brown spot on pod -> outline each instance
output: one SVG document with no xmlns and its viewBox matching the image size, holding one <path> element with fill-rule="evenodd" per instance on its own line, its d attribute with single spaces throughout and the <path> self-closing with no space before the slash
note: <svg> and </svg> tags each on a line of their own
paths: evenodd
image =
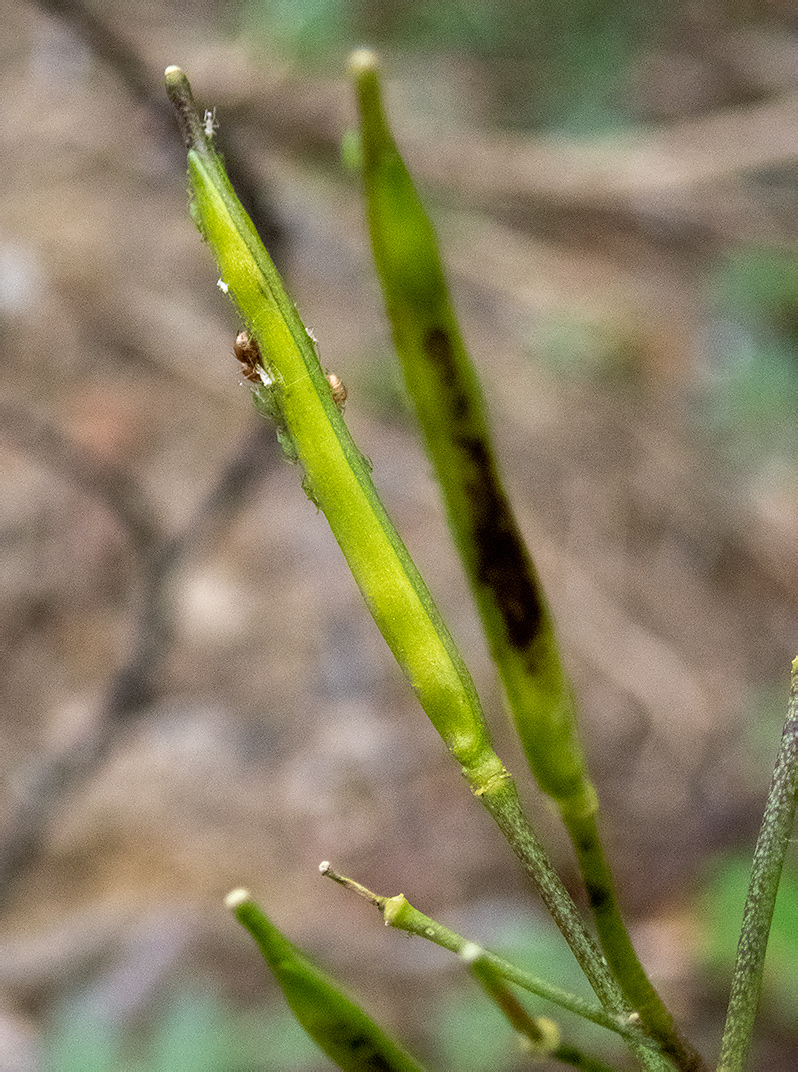
<svg viewBox="0 0 798 1072">
<path fill-rule="evenodd" d="M 326 377 L 330 387 L 334 403 L 340 412 L 343 412 L 348 395 L 347 388 L 336 374 L 332 373 L 328 373 Z"/>
<path fill-rule="evenodd" d="M 234 344 L 234 353 L 242 368 L 242 373 L 249 382 L 262 383 L 261 373 L 262 365 L 260 351 L 257 343 L 247 332 L 242 330 L 237 334 Z"/>
</svg>

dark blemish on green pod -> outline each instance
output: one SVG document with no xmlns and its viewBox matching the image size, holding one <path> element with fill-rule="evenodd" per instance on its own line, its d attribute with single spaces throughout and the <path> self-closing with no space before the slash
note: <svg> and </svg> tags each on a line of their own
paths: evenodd
<svg viewBox="0 0 798 1072">
<path fill-rule="evenodd" d="M 588 881 L 586 884 L 586 890 L 590 907 L 594 911 L 601 911 L 609 901 L 609 894 L 607 889 L 603 886 L 595 885 Z"/>
<path fill-rule="evenodd" d="M 473 409 L 472 398 L 462 384 L 450 336 L 443 328 L 435 327 L 428 332 L 423 341 L 422 346 L 425 354 L 435 365 L 442 383 L 446 390 L 443 394 L 443 404 L 448 406 L 453 423 L 463 423 L 476 418 Z"/>
<path fill-rule="evenodd" d="M 337 1027 L 328 1026 L 327 1033 L 330 1044 L 338 1050 L 347 1051 L 351 1057 L 358 1072 L 396 1072 L 401 1068 L 382 1053 L 378 1052 L 375 1048 L 373 1040 L 362 1034 L 351 1034 L 346 1024 L 342 1022 Z"/>
<path fill-rule="evenodd" d="M 436 364 L 444 384 L 447 388 L 452 388 L 458 381 L 457 367 L 449 334 L 439 327 L 434 327 L 426 335 L 422 343 L 425 354 Z"/>
<path fill-rule="evenodd" d="M 231 891 L 225 902 L 255 940 L 297 1020 L 308 1034 L 336 1065 L 348 1072 L 422 1072 L 421 1066 L 393 1040 L 323 972 L 310 961 L 281 933 L 253 900 L 246 889 Z"/>
<path fill-rule="evenodd" d="M 453 442 L 467 460 L 464 484 L 470 508 L 469 524 L 475 545 L 475 573 L 478 583 L 491 591 L 504 622 L 509 643 L 517 650 L 526 654 L 531 672 L 536 672 L 538 661 L 536 643 L 546 616 L 541 593 L 530 561 L 500 485 L 493 460 L 484 438 L 471 430 L 476 419 L 469 394 L 462 386 L 450 335 L 440 327 L 434 327 L 423 338 L 424 352 L 434 365 L 449 396 L 448 401 L 454 427 Z"/>
<path fill-rule="evenodd" d="M 575 849 L 581 854 L 586 855 L 594 851 L 597 846 L 597 840 L 590 831 L 580 831 L 574 842 Z"/>
</svg>

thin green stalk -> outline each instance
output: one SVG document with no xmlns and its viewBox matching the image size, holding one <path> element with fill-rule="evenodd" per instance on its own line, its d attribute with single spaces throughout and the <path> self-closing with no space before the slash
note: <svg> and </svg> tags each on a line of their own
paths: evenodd
<svg viewBox="0 0 798 1072">
<path fill-rule="evenodd" d="M 548 1018 L 532 1016 L 526 1009 L 478 946 L 468 945 L 460 954 L 471 973 L 489 997 L 524 1041 L 527 1050 L 534 1061 L 548 1058 L 584 1072 L 612 1072 L 609 1066 L 573 1044 L 563 1041 L 559 1026 Z"/>
<path fill-rule="evenodd" d="M 788 711 L 769 791 L 762 824 L 755 848 L 751 877 L 746 901 L 721 1050 L 718 1072 L 742 1072 L 746 1068 L 761 991 L 768 939 L 783 865 L 793 830 L 798 794 L 798 657 L 792 663 L 790 698 Z"/>
<path fill-rule="evenodd" d="M 312 342 L 248 216 L 237 199 L 212 144 L 213 132 L 205 127 L 197 114 L 186 75 L 178 68 L 169 67 L 165 82 L 187 144 L 193 218 L 219 264 L 223 285 L 234 300 L 259 348 L 258 364 L 247 370 L 263 381 L 255 392 L 257 406 L 275 420 L 285 452 L 305 468 L 303 485 L 311 500 L 322 510 L 378 626 L 430 720 L 461 767 L 473 791 L 499 823 L 540 892 L 596 993 L 615 1012 L 630 1011 L 600 952 L 520 808 L 511 778 L 493 749 L 475 687 L 441 615 L 377 495 L 366 460 L 355 445 L 337 407 Z"/>
<path fill-rule="evenodd" d="M 582 958 L 592 965 L 592 974 L 588 977 L 599 999 L 605 1007 L 617 1012 L 632 1010 L 616 980 L 608 973 L 597 971 L 592 963 L 598 950 L 572 900 L 562 898 L 562 883 L 543 847 L 531 830 L 523 814 L 515 785 L 509 778 L 500 783 L 494 783 L 482 796 L 483 803 L 499 827 L 508 843 L 535 883 L 541 898 L 560 929 L 571 933 L 578 942 Z M 599 963 L 604 962 L 599 952 Z"/>
<path fill-rule="evenodd" d="M 643 1035 L 638 1027 L 639 1017 L 636 1013 L 624 1015 L 610 1013 L 603 1007 L 557 987 L 497 955 L 479 947 L 484 958 L 503 978 L 525 990 L 589 1021 L 613 1031 L 638 1044 L 656 1050 L 657 1044 Z M 365 898 L 383 914 L 386 925 L 420 937 L 461 956 L 468 946 L 476 947 L 476 943 L 422 913 L 408 902 L 402 894 L 389 897 L 378 895 L 354 880 L 339 874 L 326 861 L 319 865 L 321 873 Z"/>
<path fill-rule="evenodd" d="M 676 1024 L 645 973 L 623 922 L 612 877 L 599 837 L 597 819 L 598 797 L 588 774 L 578 734 L 572 691 L 561 660 L 551 612 L 502 483 L 478 376 L 465 347 L 449 295 L 434 230 L 394 141 L 383 107 L 375 54 L 361 49 L 350 61 L 358 100 L 364 180 L 373 253 L 405 378 L 442 491 L 449 521 L 531 769 L 542 790 L 556 801 L 574 846 L 605 955 L 629 1002 L 639 1011 L 643 1024 L 683 1070 L 703 1069 L 701 1056 L 679 1035 Z"/>
<path fill-rule="evenodd" d="M 340 1068 L 353 1072 L 423 1072 L 422 1066 L 391 1038 L 324 973 L 308 960 L 273 924 L 245 889 L 236 889 L 227 896 L 226 904 L 255 940 L 297 1020 L 312 1039 Z"/>
<path fill-rule="evenodd" d="M 600 837 L 596 814 L 571 814 L 567 822 L 569 833 L 575 845 L 581 872 L 603 951 L 627 998 L 640 1014 L 641 1022 L 679 1068 L 696 1072 L 707 1069 L 703 1058 L 681 1034 L 675 1020 L 649 979 L 637 955 L 621 915 L 613 878 Z"/>
</svg>

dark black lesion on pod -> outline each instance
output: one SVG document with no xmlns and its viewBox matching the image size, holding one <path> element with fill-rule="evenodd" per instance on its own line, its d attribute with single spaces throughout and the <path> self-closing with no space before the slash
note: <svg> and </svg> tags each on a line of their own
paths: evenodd
<svg viewBox="0 0 798 1072">
<path fill-rule="evenodd" d="M 586 856 L 600 848 L 596 836 L 588 831 L 580 831 L 574 843 L 575 850 L 582 856 Z"/>
<path fill-rule="evenodd" d="M 470 509 L 470 523 L 476 555 L 476 576 L 479 584 L 489 589 L 502 616 L 510 644 L 532 662 L 536 661 L 537 640 L 546 620 L 546 611 L 540 584 L 503 490 L 486 439 L 473 431 L 482 423 L 480 416 L 472 412 L 471 395 L 463 388 L 451 339 L 444 329 L 437 327 L 428 332 L 423 341 L 424 352 L 436 369 L 448 397 L 453 440 L 463 457 L 466 492 Z"/>
<path fill-rule="evenodd" d="M 423 341 L 423 348 L 425 353 L 435 367 L 446 392 L 451 411 L 452 418 L 457 421 L 465 420 L 468 416 L 471 408 L 470 399 L 467 392 L 462 387 L 450 335 L 441 328 L 437 327 L 429 331 Z"/>
<path fill-rule="evenodd" d="M 366 1072 L 397 1072 L 396 1064 L 376 1049 L 373 1039 L 365 1035 L 352 1034 L 348 1024 L 342 1022 L 337 1029 L 332 1025 L 329 1030 L 330 1041 L 347 1052 L 357 1060 L 357 1067 L 362 1069 Z"/>
<path fill-rule="evenodd" d="M 610 891 L 605 887 L 588 881 L 586 884 L 586 890 L 590 907 L 593 912 L 599 912 L 606 906 L 610 899 Z"/>
</svg>

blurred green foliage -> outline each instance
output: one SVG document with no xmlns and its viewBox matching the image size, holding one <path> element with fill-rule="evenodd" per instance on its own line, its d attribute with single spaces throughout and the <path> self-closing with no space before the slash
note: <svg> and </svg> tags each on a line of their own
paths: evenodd
<svg viewBox="0 0 798 1072">
<path fill-rule="evenodd" d="M 641 341 L 632 325 L 609 314 L 591 317 L 587 315 L 560 310 L 545 316 L 540 316 L 528 348 L 531 360 L 552 370 L 561 380 L 588 381 L 629 385 L 634 383 L 644 369 L 645 359 Z"/>
<path fill-rule="evenodd" d="M 351 17 L 351 5 L 345 0 L 244 0 L 240 19 L 240 29 L 247 38 L 267 42 L 271 48 L 303 63 L 315 63 L 332 53 L 338 54 L 337 49 L 348 49 L 354 29 Z"/>
<path fill-rule="evenodd" d="M 747 245 L 727 252 L 708 277 L 709 300 L 717 318 L 705 371 L 704 410 L 709 427 L 720 434 L 742 463 L 757 464 L 774 457 L 793 458 L 798 450 L 798 299 L 798 252 Z"/>
<path fill-rule="evenodd" d="M 767 322 L 788 340 L 798 345 L 798 251 L 755 246 L 744 246 L 728 251 L 716 269 L 712 283 L 717 302 L 728 311 L 734 311 L 742 320 Z"/>
<path fill-rule="evenodd" d="M 52 1019 L 44 1037 L 42 1072 L 250 1072 L 307 1072 L 319 1067 L 319 1051 L 283 1003 L 251 1012 L 235 1011 L 212 990 L 194 986 L 167 994 L 146 1025 L 134 1032 L 131 1026 L 110 1020 L 74 1002 L 62 1006 Z"/>
<path fill-rule="evenodd" d="M 495 119 L 505 125 L 529 128 L 542 126 L 582 133 L 613 128 L 629 121 L 623 103 L 623 85 L 640 55 L 672 17 L 651 0 L 543 0 L 533 4 L 518 4 L 510 0 L 385 0 L 380 5 L 353 4 L 347 0 L 247 0 L 242 9 L 241 28 L 244 33 L 302 64 L 320 64 L 359 44 L 390 51 L 466 54 L 483 65 L 493 83 L 493 97 L 499 110 Z"/>
<path fill-rule="evenodd" d="M 752 862 L 742 854 L 732 853 L 716 859 L 698 900 L 696 918 L 704 920 L 704 969 L 719 997 L 723 998 L 727 992 L 734 965 L 740 928 Z M 798 993 L 798 858 L 787 862 L 781 880 L 769 941 L 763 991 L 763 1012 L 777 1018 L 794 1030 L 798 1025 L 798 1009 L 795 998 Z"/>
</svg>

